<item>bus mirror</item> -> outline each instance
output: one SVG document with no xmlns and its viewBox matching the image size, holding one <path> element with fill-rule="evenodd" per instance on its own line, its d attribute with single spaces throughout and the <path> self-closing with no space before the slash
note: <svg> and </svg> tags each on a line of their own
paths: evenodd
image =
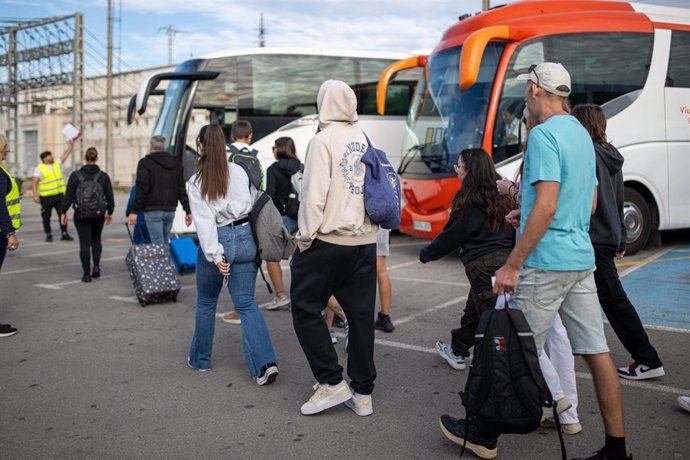
<svg viewBox="0 0 690 460">
<path fill-rule="evenodd" d="M 133 123 L 135 108 L 136 110 L 136 93 L 130 100 L 127 110 L 127 124 L 130 125 Z"/>
<path fill-rule="evenodd" d="M 473 33 L 466 39 L 461 51 L 459 74 L 459 83 L 461 90 L 468 90 L 477 80 L 482 57 L 485 49 L 490 40 L 509 40 L 509 27 L 506 25 L 488 27 L 478 30 Z"/>
<path fill-rule="evenodd" d="M 379 115 L 385 115 L 385 105 L 388 87 L 390 81 L 399 71 L 417 67 L 424 67 L 427 62 L 427 56 L 412 56 L 412 57 L 397 61 L 388 66 L 382 73 L 379 79 L 377 90 L 377 111 Z"/>
</svg>

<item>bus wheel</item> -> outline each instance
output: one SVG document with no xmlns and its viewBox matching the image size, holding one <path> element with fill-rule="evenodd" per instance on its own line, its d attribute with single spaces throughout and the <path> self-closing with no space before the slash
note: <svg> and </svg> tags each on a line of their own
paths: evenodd
<svg viewBox="0 0 690 460">
<path fill-rule="evenodd" d="M 651 215 L 649 205 L 643 196 L 634 189 L 625 187 L 624 210 L 624 223 L 627 231 L 626 250 L 626 255 L 633 255 L 646 246 L 652 227 Z"/>
</svg>

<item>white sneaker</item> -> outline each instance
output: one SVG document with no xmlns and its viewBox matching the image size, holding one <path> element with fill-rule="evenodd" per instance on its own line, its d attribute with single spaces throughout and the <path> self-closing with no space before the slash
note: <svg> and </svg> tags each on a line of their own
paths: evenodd
<svg viewBox="0 0 690 460">
<path fill-rule="evenodd" d="M 578 421 L 573 423 L 560 423 L 561 433 L 569 435 L 574 435 L 579 433 L 583 430 L 582 426 Z M 556 425 L 553 416 L 552 412 L 545 412 L 542 418 L 541 423 L 541 428 L 549 428 L 556 429 Z"/>
<path fill-rule="evenodd" d="M 465 362 L 465 358 L 457 356 L 453 353 L 451 345 L 445 342 L 437 341 L 436 344 L 436 349 L 440 356 L 445 359 L 452 368 L 456 370 L 464 370 L 466 367 Z"/>
<path fill-rule="evenodd" d="M 304 415 L 312 415 L 320 412 L 340 404 L 352 398 L 353 396 L 348 384 L 344 380 L 334 387 L 328 384 L 318 384 L 314 385 L 315 392 L 309 400 L 301 406 L 300 412 Z"/>
<path fill-rule="evenodd" d="M 371 395 L 363 395 L 353 392 L 352 398 L 348 400 L 344 403 L 347 407 L 354 411 L 357 415 L 362 417 L 370 415 L 373 413 L 372 399 Z"/>
<path fill-rule="evenodd" d="M 631 380 L 642 380 L 656 378 L 664 376 L 665 372 L 662 366 L 654 368 L 635 362 L 626 367 L 618 368 L 617 372 L 619 377 Z"/>
<path fill-rule="evenodd" d="M 265 307 L 266 310 L 274 310 L 282 308 L 289 307 L 291 302 L 291 298 L 286 295 L 281 296 L 283 297 L 277 297 Z"/>
<path fill-rule="evenodd" d="M 690 396 L 679 396 L 677 399 L 679 406 L 683 409 L 688 412 L 690 412 Z"/>
</svg>

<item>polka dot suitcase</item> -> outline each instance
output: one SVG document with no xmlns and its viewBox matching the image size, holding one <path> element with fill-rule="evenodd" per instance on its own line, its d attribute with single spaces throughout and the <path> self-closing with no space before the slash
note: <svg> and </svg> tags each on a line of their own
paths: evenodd
<svg viewBox="0 0 690 460">
<path fill-rule="evenodd" d="M 134 287 L 137 298 L 142 307 L 151 304 L 169 302 L 175 302 L 180 289 L 180 280 L 170 257 L 170 251 L 166 245 L 158 244 L 145 244 L 141 245 L 132 245 L 125 259 Z"/>
</svg>

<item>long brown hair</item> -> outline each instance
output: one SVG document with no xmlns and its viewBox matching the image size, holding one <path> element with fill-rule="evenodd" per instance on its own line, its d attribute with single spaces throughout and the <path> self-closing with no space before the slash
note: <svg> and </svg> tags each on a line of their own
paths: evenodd
<svg viewBox="0 0 690 460">
<path fill-rule="evenodd" d="M 607 123 L 605 114 L 599 105 L 589 103 L 577 105 L 573 110 L 572 114 L 582 125 L 588 132 L 593 142 L 607 148 L 611 146 L 610 145 L 606 137 L 606 131 Z"/>
<path fill-rule="evenodd" d="M 459 212 L 462 216 L 470 206 L 474 204 L 487 211 L 487 227 L 495 233 L 503 227 L 508 227 L 505 217 L 513 208 L 512 201 L 509 196 L 499 194 L 496 185 L 496 181 L 499 177 L 496 172 L 493 162 L 487 152 L 481 148 L 469 148 L 461 151 L 459 157 L 463 164 L 466 172 L 461 188 L 454 198 L 452 208 L 453 212 Z"/>
<path fill-rule="evenodd" d="M 211 202 L 221 198 L 226 195 L 229 183 L 229 173 L 228 162 L 226 158 L 225 137 L 222 128 L 217 124 L 213 124 L 202 127 L 198 139 L 201 145 L 201 155 L 198 163 L 196 172 L 197 174 L 196 181 L 200 186 L 201 194 L 207 201 Z"/>
</svg>

